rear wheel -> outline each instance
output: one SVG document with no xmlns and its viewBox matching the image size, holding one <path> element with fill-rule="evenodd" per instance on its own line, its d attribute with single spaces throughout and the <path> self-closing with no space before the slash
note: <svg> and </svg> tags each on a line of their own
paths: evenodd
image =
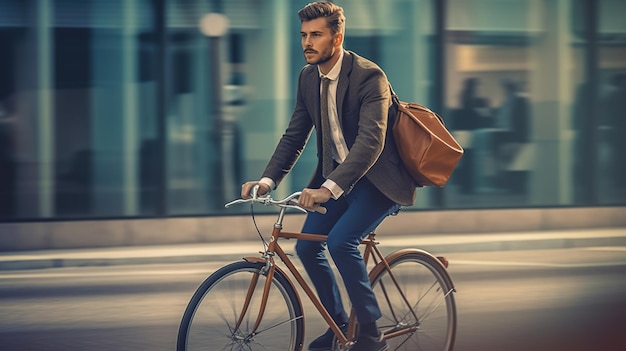
<svg viewBox="0 0 626 351">
<path fill-rule="evenodd" d="M 371 272 L 372 286 L 377 297 L 382 316 L 378 322 L 386 337 L 389 345 L 389 350 L 413 351 L 417 350 L 434 351 L 448 351 L 453 349 L 456 330 L 456 309 L 452 283 L 444 266 L 437 258 L 421 250 L 405 250 L 398 254 L 391 254 L 388 263 L 391 268 L 392 275 L 380 262 Z M 398 283 L 398 289 L 392 278 Z"/>
<path fill-rule="evenodd" d="M 230 264 L 220 269 L 207 278 L 196 291 L 186 309 L 179 328 L 177 346 L 177 351 L 190 350 L 253 350 L 294 351 L 301 350 L 304 333 L 303 315 L 299 300 L 292 286 L 279 270 L 275 271 L 263 318 L 258 328 L 253 330 L 260 308 L 266 276 L 263 263 L 242 261 Z M 246 305 L 248 291 L 254 292 Z"/>
</svg>

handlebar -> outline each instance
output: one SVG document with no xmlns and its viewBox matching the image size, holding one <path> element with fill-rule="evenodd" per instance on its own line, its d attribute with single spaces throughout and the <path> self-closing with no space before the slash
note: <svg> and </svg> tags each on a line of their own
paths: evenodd
<svg viewBox="0 0 626 351">
<path fill-rule="evenodd" d="M 308 213 L 308 210 L 298 204 L 298 199 L 301 194 L 301 191 L 295 192 L 281 200 L 276 200 L 272 198 L 268 195 L 260 197 L 256 196 L 257 192 L 257 187 L 255 187 L 252 192 L 253 197 L 246 199 L 237 199 L 226 204 L 225 203 L 225 208 L 229 207 L 236 204 L 251 203 L 259 203 L 267 206 L 271 205 L 284 208 L 292 208 L 300 211 L 304 213 Z M 326 214 L 326 208 L 320 205 L 316 205 L 314 211 L 322 214 Z"/>
</svg>

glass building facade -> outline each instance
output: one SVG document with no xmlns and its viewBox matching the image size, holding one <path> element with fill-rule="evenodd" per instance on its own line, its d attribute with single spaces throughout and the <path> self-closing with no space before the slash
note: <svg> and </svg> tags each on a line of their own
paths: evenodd
<svg viewBox="0 0 626 351">
<path fill-rule="evenodd" d="M 295 13 L 309 1 L 268 0 L 0 0 L 0 221 L 57 220 L 215 215 L 232 214 L 245 209 L 224 209 L 223 204 L 237 197 L 241 182 L 258 178 L 288 122 L 293 105 L 298 72 L 304 64 L 299 39 L 300 23 Z M 421 103 L 440 113 L 467 152 L 446 187 L 420 189 L 414 209 L 440 209 L 614 206 L 626 204 L 626 163 L 618 151 L 626 149 L 626 0 L 342 0 L 347 19 L 345 47 L 380 64 L 402 100 Z M 308 146 L 293 171 L 276 191 L 285 195 L 306 186 L 316 161 L 313 144 Z"/>
</svg>

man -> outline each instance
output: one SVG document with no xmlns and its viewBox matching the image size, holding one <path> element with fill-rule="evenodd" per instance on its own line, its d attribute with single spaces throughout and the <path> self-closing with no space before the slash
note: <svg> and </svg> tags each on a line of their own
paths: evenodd
<svg viewBox="0 0 626 351">
<path fill-rule="evenodd" d="M 296 245 L 296 251 L 312 281 L 323 304 L 338 325 L 344 328 L 348 320 L 334 275 L 323 250 L 327 247 L 342 277 L 359 323 L 359 334 L 352 351 L 376 351 L 387 350 L 387 344 L 381 337 L 376 321 L 382 316 L 368 278 L 366 268 L 358 248 L 359 243 L 389 215 L 399 210 L 400 206 L 414 204 L 416 185 L 401 163 L 390 131 L 387 127 L 391 98 L 389 84 L 384 73 L 375 63 L 343 49 L 345 21 L 342 8 L 331 2 L 312 2 L 298 12 L 301 22 L 301 42 L 307 65 L 302 69 L 299 77 L 295 108 L 289 124 L 259 181 L 246 182 L 242 187 L 242 197 L 249 198 L 252 187 L 259 185 L 258 194 L 263 195 L 276 187 L 297 161 L 314 126 L 317 143 L 318 165 L 312 179 L 299 198 L 299 205 L 311 210 L 323 203 L 328 214 L 309 212 L 301 232 L 328 235 L 327 244 L 300 240 Z M 310 351 L 330 350 L 334 333 L 329 330 L 309 344 Z M 328 85 L 322 82 L 328 78 Z"/>
</svg>

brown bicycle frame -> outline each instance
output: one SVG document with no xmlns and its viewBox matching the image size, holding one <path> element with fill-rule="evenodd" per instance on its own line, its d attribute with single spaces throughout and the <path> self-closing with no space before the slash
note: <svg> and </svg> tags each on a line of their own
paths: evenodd
<svg viewBox="0 0 626 351">
<path fill-rule="evenodd" d="M 284 209 L 280 209 L 279 220 L 275 223 L 270 242 L 265 257 L 247 257 L 243 259 L 249 262 L 255 262 L 266 263 L 267 273 L 267 278 L 264 286 L 260 310 L 251 333 L 254 334 L 259 326 L 266 308 L 269 291 L 275 270 L 279 270 L 292 286 L 295 286 L 281 268 L 275 265 L 274 253 L 280 258 L 309 298 L 317 310 L 329 326 L 342 346 L 346 345 L 356 335 L 356 317 L 352 311 L 350 318 L 348 334 L 346 337 L 301 274 L 278 243 L 278 238 L 323 242 L 327 240 L 327 235 L 286 232 L 282 232 L 282 218 L 284 214 Z M 391 270 L 388 262 L 377 247 L 374 233 L 370 233 L 362 243 L 365 247 L 363 258 L 366 265 L 371 256 L 375 266 L 370 272 L 370 280 L 379 274 L 381 270 L 387 270 L 397 290 L 406 304 L 410 305 Z M 235 331 L 239 328 L 247 311 L 258 280 L 258 274 L 255 274 L 250 283 L 244 305 L 239 319 L 235 326 Z M 415 326 L 383 334 L 385 338 L 390 338 L 408 333 L 416 332 L 417 327 Z M 412 249 L 404 249 L 394 252 L 389 256 L 389 260 L 402 255 Z M 298 291 L 294 289 L 297 299 L 302 305 Z M 386 299 L 388 299 L 386 289 L 382 286 Z"/>
</svg>

